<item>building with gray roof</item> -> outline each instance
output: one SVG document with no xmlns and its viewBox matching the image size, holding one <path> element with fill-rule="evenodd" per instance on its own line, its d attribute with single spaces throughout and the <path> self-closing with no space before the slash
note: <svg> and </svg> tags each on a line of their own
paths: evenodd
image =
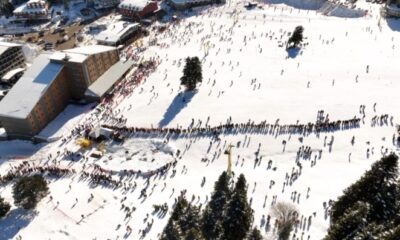
<svg viewBox="0 0 400 240">
<path fill-rule="evenodd" d="M 94 83 L 114 65 L 119 59 L 117 49 L 113 47 L 101 46 L 95 46 L 85 47 L 67 50 L 60 52 L 44 52 L 35 59 L 33 63 L 9 92 L 0 103 L 0 122 L 5 129 L 9 138 L 15 138 L 30 139 L 37 134 L 65 108 L 71 99 L 79 100 L 85 98 L 84 94 L 87 88 Z M 109 84 L 103 80 L 101 81 L 105 84 Z"/>
</svg>

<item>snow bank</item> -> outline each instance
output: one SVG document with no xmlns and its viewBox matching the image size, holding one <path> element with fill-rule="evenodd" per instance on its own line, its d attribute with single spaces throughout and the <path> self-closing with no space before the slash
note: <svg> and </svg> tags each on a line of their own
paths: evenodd
<svg viewBox="0 0 400 240">
<path fill-rule="evenodd" d="M 131 170 L 145 172 L 155 170 L 174 160 L 173 155 L 176 151 L 175 148 L 158 140 L 145 140 L 129 139 L 122 145 L 113 144 L 106 147 L 106 154 L 96 162 L 96 164 L 107 170 L 116 171 Z"/>
</svg>

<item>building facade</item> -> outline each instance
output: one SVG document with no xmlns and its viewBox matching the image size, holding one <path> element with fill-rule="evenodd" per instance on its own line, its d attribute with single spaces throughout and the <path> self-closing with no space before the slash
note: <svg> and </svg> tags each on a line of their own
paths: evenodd
<svg viewBox="0 0 400 240">
<path fill-rule="evenodd" d="M 8 72 L 13 69 L 19 68 L 21 67 L 25 67 L 25 59 L 24 55 L 22 51 L 22 46 L 18 44 L 11 43 L 5 42 L 0 42 L 0 79 Z"/>
<path fill-rule="evenodd" d="M 156 11 L 158 10 L 158 4 L 156 1 L 146 0 L 125 0 L 119 4 L 118 9 L 119 12 L 123 17 L 128 19 L 139 20 L 146 17 L 151 15 Z"/>
<path fill-rule="evenodd" d="M 24 20 L 48 20 L 49 18 L 48 5 L 47 1 L 43 0 L 29 0 L 29 1 L 22 5 L 16 8 L 13 12 L 17 19 Z"/>
<path fill-rule="evenodd" d="M 45 52 L 35 59 L 32 65 L 4 98 L 0 103 L 0 122 L 5 129 L 9 138 L 15 138 L 30 139 L 37 134 L 65 108 L 71 99 L 78 100 L 84 98 L 84 94 L 87 88 L 94 82 L 115 63 L 119 60 L 117 49 L 112 47 L 100 46 L 91 46 L 67 50 L 60 52 Z"/>
</svg>

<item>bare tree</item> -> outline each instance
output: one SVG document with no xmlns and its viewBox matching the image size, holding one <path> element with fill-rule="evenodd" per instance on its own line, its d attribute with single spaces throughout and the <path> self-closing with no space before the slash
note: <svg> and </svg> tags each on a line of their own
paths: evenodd
<svg viewBox="0 0 400 240">
<path fill-rule="evenodd" d="M 278 221 L 278 239 L 281 240 L 285 240 L 289 239 L 291 231 L 292 231 L 295 224 L 298 219 L 299 214 L 297 208 L 293 204 L 285 202 L 279 202 L 273 206 L 271 210 L 272 216 L 274 216 Z"/>
</svg>

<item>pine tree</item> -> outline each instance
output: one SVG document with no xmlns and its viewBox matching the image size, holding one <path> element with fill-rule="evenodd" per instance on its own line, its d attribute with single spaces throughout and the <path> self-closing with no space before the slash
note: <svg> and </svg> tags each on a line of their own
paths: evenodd
<svg viewBox="0 0 400 240">
<path fill-rule="evenodd" d="M 192 228 L 191 228 L 186 235 L 185 240 L 204 240 L 205 238 L 203 237 L 201 232 L 200 229 Z"/>
<path fill-rule="evenodd" d="M 247 239 L 248 240 L 263 240 L 263 238 L 260 231 L 256 228 L 253 228 L 253 229 L 250 233 Z"/>
<path fill-rule="evenodd" d="M 353 207 L 346 212 L 335 224 L 331 225 L 329 229 L 328 228 L 328 233 L 324 240 L 349 240 L 356 239 L 355 236 L 367 225 L 366 216 L 367 216 L 369 207 L 368 204 L 361 202 L 357 202 Z"/>
<path fill-rule="evenodd" d="M 0 198 L 0 218 L 1 218 L 7 215 L 8 212 L 10 211 L 11 205 L 7 202 L 1 197 Z"/>
<path fill-rule="evenodd" d="M 189 205 L 188 201 L 183 197 L 179 197 L 173 211 L 171 215 L 171 219 L 174 221 L 179 221 L 181 218 L 185 213 Z"/>
<path fill-rule="evenodd" d="M 198 207 L 190 205 L 189 205 L 185 213 L 180 219 L 179 221 L 181 230 L 184 233 L 188 232 L 191 229 L 199 230 L 200 232 L 200 215 Z"/>
<path fill-rule="evenodd" d="M 385 221 L 394 217 L 398 211 L 398 204 L 396 202 L 399 195 L 396 183 L 398 176 L 398 158 L 395 154 L 391 154 L 382 158 L 381 160 L 373 164 L 371 169 L 364 174 L 362 178 L 345 190 L 343 195 L 335 202 L 331 210 L 331 220 L 334 224 L 343 214 L 343 213 L 352 208 L 356 202 L 361 201 L 369 204 L 371 207 L 367 216 L 367 220 L 370 222 L 377 222 L 377 223 Z"/>
<path fill-rule="evenodd" d="M 197 83 L 202 82 L 202 70 L 201 63 L 198 57 L 191 57 L 193 58 L 188 57 L 187 59 L 186 57 L 186 63 L 183 71 L 183 75 L 181 78 L 181 85 L 184 85 L 187 89 L 187 90 L 191 91 L 195 89 Z"/>
<path fill-rule="evenodd" d="M 231 192 L 229 185 L 230 178 L 228 174 L 224 171 L 220 176 L 218 180 L 214 186 L 214 191 L 212 194 L 210 201 L 205 208 L 203 215 L 202 222 L 202 230 L 203 234 L 206 239 L 215 239 L 221 234 L 222 230 L 223 211 L 227 204 L 230 198 Z"/>
<path fill-rule="evenodd" d="M 178 224 L 170 218 L 165 228 L 164 229 L 160 238 L 160 240 L 180 240 L 182 239 L 180 230 Z"/>
<path fill-rule="evenodd" d="M 298 46 L 303 40 L 303 34 L 304 28 L 301 26 L 297 26 L 289 39 L 287 44 L 287 48 L 293 48 Z"/>
<path fill-rule="evenodd" d="M 16 206 L 21 206 L 26 209 L 31 209 L 35 208 L 38 202 L 48 194 L 48 188 L 47 183 L 44 178 L 40 175 L 35 175 L 33 176 L 23 177 L 18 180 L 13 186 L 12 190 L 13 194 L 14 202 Z"/>
<path fill-rule="evenodd" d="M 400 236 L 400 225 L 398 225 L 390 229 L 381 235 L 379 239 L 384 240 L 399 240 Z"/>
<path fill-rule="evenodd" d="M 237 183 L 236 183 L 234 191 L 231 199 L 227 206 L 223 223 L 223 240 L 243 240 L 247 235 L 252 223 L 253 219 L 253 210 L 251 209 L 247 200 L 247 194 L 246 181 L 243 174 L 241 174 Z"/>
</svg>

